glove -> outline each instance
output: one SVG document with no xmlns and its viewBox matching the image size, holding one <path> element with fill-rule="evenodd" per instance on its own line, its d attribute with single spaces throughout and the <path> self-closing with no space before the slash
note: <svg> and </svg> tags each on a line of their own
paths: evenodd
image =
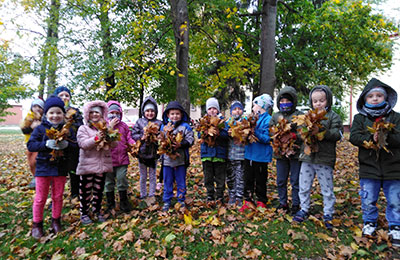
<svg viewBox="0 0 400 260">
<path fill-rule="evenodd" d="M 68 147 L 69 143 L 67 142 L 69 141 L 63 140 L 59 142 L 58 145 L 59 149 L 62 150 Z"/>
<path fill-rule="evenodd" d="M 55 140 L 51 139 L 50 139 L 46 141 L 46 147 L 50 149 L 57 150 L 59 150 L 59 147 L 57 145 Z"/>
<path fill-rule="evenodd" d="M 190 147 L 190 143 L 188 141 L 184 140 L 182 140 L 181 145 L 180 143 L 181 148 L 189 148 Z"/>
</svg>

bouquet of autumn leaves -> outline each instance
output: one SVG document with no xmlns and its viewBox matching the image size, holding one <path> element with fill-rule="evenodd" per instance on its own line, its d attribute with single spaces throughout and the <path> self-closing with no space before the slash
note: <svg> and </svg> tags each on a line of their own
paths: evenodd
<svg viewBox="0 0 400 260">
<path fill-rule="evenodd" d="M 208 116 L 210 115 L 206 115 L 199 119 L 197 123 L 196 130 L 200 135 L 200 143 L 206 143 L 208 146 L 213 147 L 215 146 L 217 137 L 220 135 L 220 130 L 224 128 L 225 126 L 225 120 L 218 117 Z"/>
<path fill-rule="evenodd" d="M 132 155 L 133 156 L 137 157 L 139 154 L 140 148 L 142 144 L 142 142 L 145 143 L 150 144 L 154 144 L 158 145 L 159 134 L 159 130 L 160 126 L 157 124 L 153 122 L 149 121 L 147 125 L 144 128 L 144 133 L 141 139 L 141 140 L 136 141 L 136 142 L 133 146 L 129 148 Z"/>
<path fill-rule="evenodd" d="M 322 130 L 323 128 L 321 121 L 327 119 L 325 116 L 327 112 L 326 110 L 314 109 L 316 110 L 311 110 L 307 112 L 307 113 L 303 115 L 293 116 L 292 122 L 301 127 L 298 130 L 302 139 L 304 143 L 304 153 L 308 155 L 315 152 L 318 152 L 318 142 L 323 140 L 326 130 Z"/>
<path fill-rule="evenodd" d="M 181 131 L 177 132 L 179 133 L 174 133 L 174 127 L 173 125 L 170 121 L 168 124 L 164 126 L 163 131 L 160 132 L 159 139 L 159 143 L 158 154 L 164 154 L 168 155 L 171 159 L 175 160 L 178 156 L 181 156 L 177 153 L 177 149 L 180 147 L 182 140 L 183 142 L 183 135 Z"/>
<path fill-rule="evenodd" d="M 367 149 L 371 149 L 375 150 L 378 159 L 380 149 L 384 149 L 388 154 L 390 152 L 388 148 L 386 146 L 388 145 L 387 140 L 387 136 L 390 131 L 392 131 L 395 126 L 395 124 L 389 122 L 385 122 L 383 118 L 378 118 L 380 119 L 375 120 L 372 126 L 372 127 L 367 126 L 368 131 L 373 135 L 373 140 L 367 141 L 363 140 L 363 147 Z"/>
<path fill-rule="evenodd" d="M 230 129 L 229 133 L 231 137 L 232 137 L 235 144 L 240 145 L 245 145 L 251 143 L 253 143 L 259 141 L 257 137 L 255 135 L 255 128 L 257 123 L 258 117 L 259 116 L 251 115 L 249 116 L 244 118 L 240 121 L 236 121 L 228 123 Z"/>
<path fill-rule="evenodd" d="M 74 115 L 75 115 L 77 111 L 73 109 L 69 109 L 65 116 L 65 123 L 62 128 L 58 130 L 52 127 L 50 129 L 46 129 L 46 134 L 49 138 L 50 139 L 55 140 L 57 144 L 64 140 L 68 140 L 68 136 L 70 135 L 70 128 L 74 122 Z M 63 150 L 57 150 L 53 149 L 50 153 L 52 157 L 51 156 L 50 161 L 53 161 L 58 158 L 64 155 Z"/>
<path fill-rule="evenodd" d="M 292 137 L 294 133 L 292 131 L 292 123 L 289 123 L 288 120 L 283 117 L 280 117 L 276 125 L 270 127 L 270 131 L 272 140 L 272 147 L 275 154 L 280 156 L 284 156 L 288 158 L 296 153 L 296 151 L 299 147 L 296 143 L 296 139 Z"/>
<path fill-rule="evenodd" d="M 110 144 L 115 141 L 119 141 L 120 139 L 120 134 L 118 130 L 119 129 L 113 129 L 109 127 L 108 126 L 106 121 L 102 120 L 99 121 L 91 124 L 93 126 L 101 133 L 95 137 L 95 143 L 97 152 L 101 149 L 108 150 L 110 149 Z"/>
</svg>

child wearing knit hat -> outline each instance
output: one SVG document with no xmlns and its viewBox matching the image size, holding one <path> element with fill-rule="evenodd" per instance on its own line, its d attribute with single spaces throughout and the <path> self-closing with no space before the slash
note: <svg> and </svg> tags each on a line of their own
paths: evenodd
<svg viewBox="0 0 400 260">
<path fill-rule="evenodd" d="M 75 132 L 69 128 L 69 133 L 68 140 L 57 141 L 49 138 L 45 131 L 53 128 L 60 131 L 64 124 L 64 117 L 65 113 L 63 101 L 59 97 L 51 96 L 46 101 L 44 105 L 44 110 L 45 116 L 39 126 L 34 129 L 27 145 L 30 152 L 38 152 L 36 169 L 35 173 L 36 185 L 36 193 L 33 205 L 33 221 L 32 236 L 37 239 L 43 236 L 43 213 L 45 204 L 48 196 L 48 192 L 51 184 L 52 212 L 52 219 L 51 228 L 54 233 L 61 232 L 61 214 L 62 208 L 64 187 L 66 180 L 66 175 L 70 169 L 68 159 L 72 148 L 77 147 Z M 52 150 L 63 150 L 63 154 L 55 158 L 51 154 Z"/>
</svg>

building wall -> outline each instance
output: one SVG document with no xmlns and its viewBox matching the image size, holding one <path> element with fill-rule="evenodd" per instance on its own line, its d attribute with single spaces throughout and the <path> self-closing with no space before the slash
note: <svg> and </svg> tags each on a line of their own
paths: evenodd
<svg viewBox="0 0 400 260">
<path fill-rule="evenodd" d="M 8 126 L 9 125 L 19 125 L 23 119 L 22 112 L 22 105 L 13 105 L 13 106 L 5 111 L 10 112 L 14 113 L 14 114 L 4 117 L 5 121 L 1 122 L 0 121 L 0 125 L 4 126 L 4 125 Z"/>
</svg>

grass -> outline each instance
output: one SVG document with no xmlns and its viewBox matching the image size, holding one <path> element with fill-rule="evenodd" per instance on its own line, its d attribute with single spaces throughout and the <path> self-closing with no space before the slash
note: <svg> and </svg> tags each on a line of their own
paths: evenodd
<svg viewBox="0 0 400 260">
<path fill-rule="evenodd" d="M 167 213 L 161 212 L 162 201 L 160 192 L 157 193 L 157 203 L 149 206 L 143 201 L 139 201 L 139 176 L 135 158 L 129 168 L 130 196 L 135 208 L 130 214 L 118 214 L 115 218 L 102 224 L 97 223 L 83 227 L 79 221 L 79 203 L 69 197 L 69 187 L 67 183 L 64 196 L 63 221 L 64 231 L 56 236 L 50 234 L 48 230 L 50 223 L 50 211 L 45 207 L 45 226 L 46 236 L 39 241 L 32 239 L 30 235 L 34 191 L 28 190 L 27 185 L 31 178 L 25 159 L 23 138 L 22 134 L 0 133 L 0 159 L 2 163 L 0 178 L 0 259 L 7 259 L 189 259 L 319 259 L 323 258 L 338 259 L 375 259 L 400 257 L 387 240 L 387 224 L 384 218 L 385 203 L 380 203 L 379 234 L 376 239 L 366 239 L 359 236 L 362 225 L 360 205 L 358 194 L 356 151 L 346 140 L 338 146 L 338 160 L 335 172 L 335 192 L 337 199 L 334 231 L 325 230 L 322 220 L 322 199 L 319 193 L 319 188 L 316 183 L 313 188 L 311 217 L 302 224 L 295 225 L 291 224 L 291 216 L 275 212 L 274 208 L 278 205 L 276 190 L 274 165 L 270 167 L 268 190 L 269 203 L 267 210 L 255 210 L 240 214 L 236 208 L 211 206 L 204 203 L 205 196 L 198 145 L 192 149 L 192 166 L 188 170 L 188 192 L 187 197 L 188 211 L 172 209 Z"/>
</svg>

